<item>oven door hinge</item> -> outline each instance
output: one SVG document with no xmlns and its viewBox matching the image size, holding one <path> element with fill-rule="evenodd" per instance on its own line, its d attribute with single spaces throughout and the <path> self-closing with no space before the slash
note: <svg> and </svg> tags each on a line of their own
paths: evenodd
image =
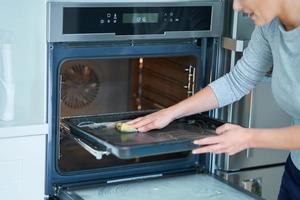
<svg viewBox="0 0 300 200">
<path fill-rule="evenodd" d="M 76 137 L 71 134 L 70 133 L 70 137 L 75 141 L 82 147 L 96 158 L 98 160 L 100 160 L 104 157 L 102 156 L 106 156 L 110 155 L 110 152 L 96 149 L 97 148 L 94 148 L 90 145 L 89 145 L 82 140 Z"/>
<path fill-rule="evenodd" d="M 97 160 L 101 160 L 106 154 L 106 156 L 110 155 L 110 152 L 104 149 L 101 149 L 92 145 L 87 142 L 86 142 L 71 134 L 71 132 L 68 126 L 63 123 L 60 124 L 61 127 L 68 136 L 72 139 L 88 152 L 94 156 Z"/>
<path fill-rule="evenodd" d="M 45 200 L 59 200 L 59 194 L 62 188 L 61 186 L 56 186 L 58 185 L 54 186 L 53 187 L 54 194 L 49 196 L 50 195 L 46 195 L 45 197 Z"/>
</svg>

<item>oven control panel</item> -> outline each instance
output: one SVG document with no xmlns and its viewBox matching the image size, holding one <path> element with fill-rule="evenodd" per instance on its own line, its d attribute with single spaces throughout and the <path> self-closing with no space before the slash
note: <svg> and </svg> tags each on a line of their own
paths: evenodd
<svg viewBox="0 0 300 200">
<path fill-rule="evenodd" d="M 48 37 L 48 41 L 52 42 L 81 41 L 118 41 L 123 40 L 180 39 L 206 37 L 220 37 L 222 34 L 224 6 L 222 0 L 215 0 L 203 1 L 176 2 L 162 3 L 114 3 L 61 3 L 55 2 L 47 4 L 49 12 L 48 21 L 49 32 Z"/>
<path fill-rule="evenodd" d="M 102 33 L 114 33 L 117 35 L 150 34 L 162 34 L 167 31 L 183 31 L 210 30 L 211 26 L 212 6 L 202 6 L 200 7 L 138 7 L 122 8 L 100 7 L 67 7 L 63 9 L 63 34 L 79 34 Z"/>
</svg>

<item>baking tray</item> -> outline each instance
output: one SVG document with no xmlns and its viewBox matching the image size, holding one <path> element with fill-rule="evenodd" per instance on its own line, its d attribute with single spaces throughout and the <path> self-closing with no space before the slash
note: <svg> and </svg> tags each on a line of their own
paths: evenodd
<svg viewBox="0 0 300 200">
<path fill-rule="evenodd" d="M 197 146 L 193 144 L 194 140 L 215 135 L 215 128 L 223 124 L 222 122 L 209 118 L 207 116 L 199 114 L 186 117 L 176 120 L 171 123 L 166 127 L 162 129 L 150 131 L 146 133 L 122 133 L 115 129 L 115 124 L 120 121 L 124 122 L 151 113 L 151 111 L 144 112 L 132 112 L 91 116 L 64 118 L 61 123 L 69 127 L 71 134 L 78 138 L 91 143 L 95 146 L 104 146 L 106 150 L 121 159 L 129 159 L 148 156 L 170 153 L 186 151 L 192 150 Z"/>
</svg>

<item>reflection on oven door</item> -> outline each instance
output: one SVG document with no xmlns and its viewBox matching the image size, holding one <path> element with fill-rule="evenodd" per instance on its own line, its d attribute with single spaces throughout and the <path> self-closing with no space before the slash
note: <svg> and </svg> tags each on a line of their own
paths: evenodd
<svg viewBox="0 0 300 200">
<path fill-rule="evenodd" d="M 278 166 L 261 168 L 259 169 L 247 170 L 234 172 L 230 172 L 218 171 L 217 174 L 221 176 L 221 177 L 235 185 L 243 188 L 251 192 L 260 196 L 265 199 L 269 200 L 273 200 L 277 199 L 278 194 L 281 181 L 281 178 L 283 174 L 284 169 L 284 165 L 280 165 Z"/>
</svg>

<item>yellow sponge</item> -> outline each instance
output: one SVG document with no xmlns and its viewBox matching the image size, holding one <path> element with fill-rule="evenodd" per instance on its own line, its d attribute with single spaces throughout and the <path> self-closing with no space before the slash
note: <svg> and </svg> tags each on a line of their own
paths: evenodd
<svg viewBox="0 0 300 200">
<path fill-rule="evenodd" d="M 117 126 L 115 126 L 118 131 L 123 132 L 129 133 L 131 132 L 135 132 L 139 131 L 137 129 L 132 127 L 129 125 L 125 123 L 120 122 L 115 125 Z"/>
</svg>

